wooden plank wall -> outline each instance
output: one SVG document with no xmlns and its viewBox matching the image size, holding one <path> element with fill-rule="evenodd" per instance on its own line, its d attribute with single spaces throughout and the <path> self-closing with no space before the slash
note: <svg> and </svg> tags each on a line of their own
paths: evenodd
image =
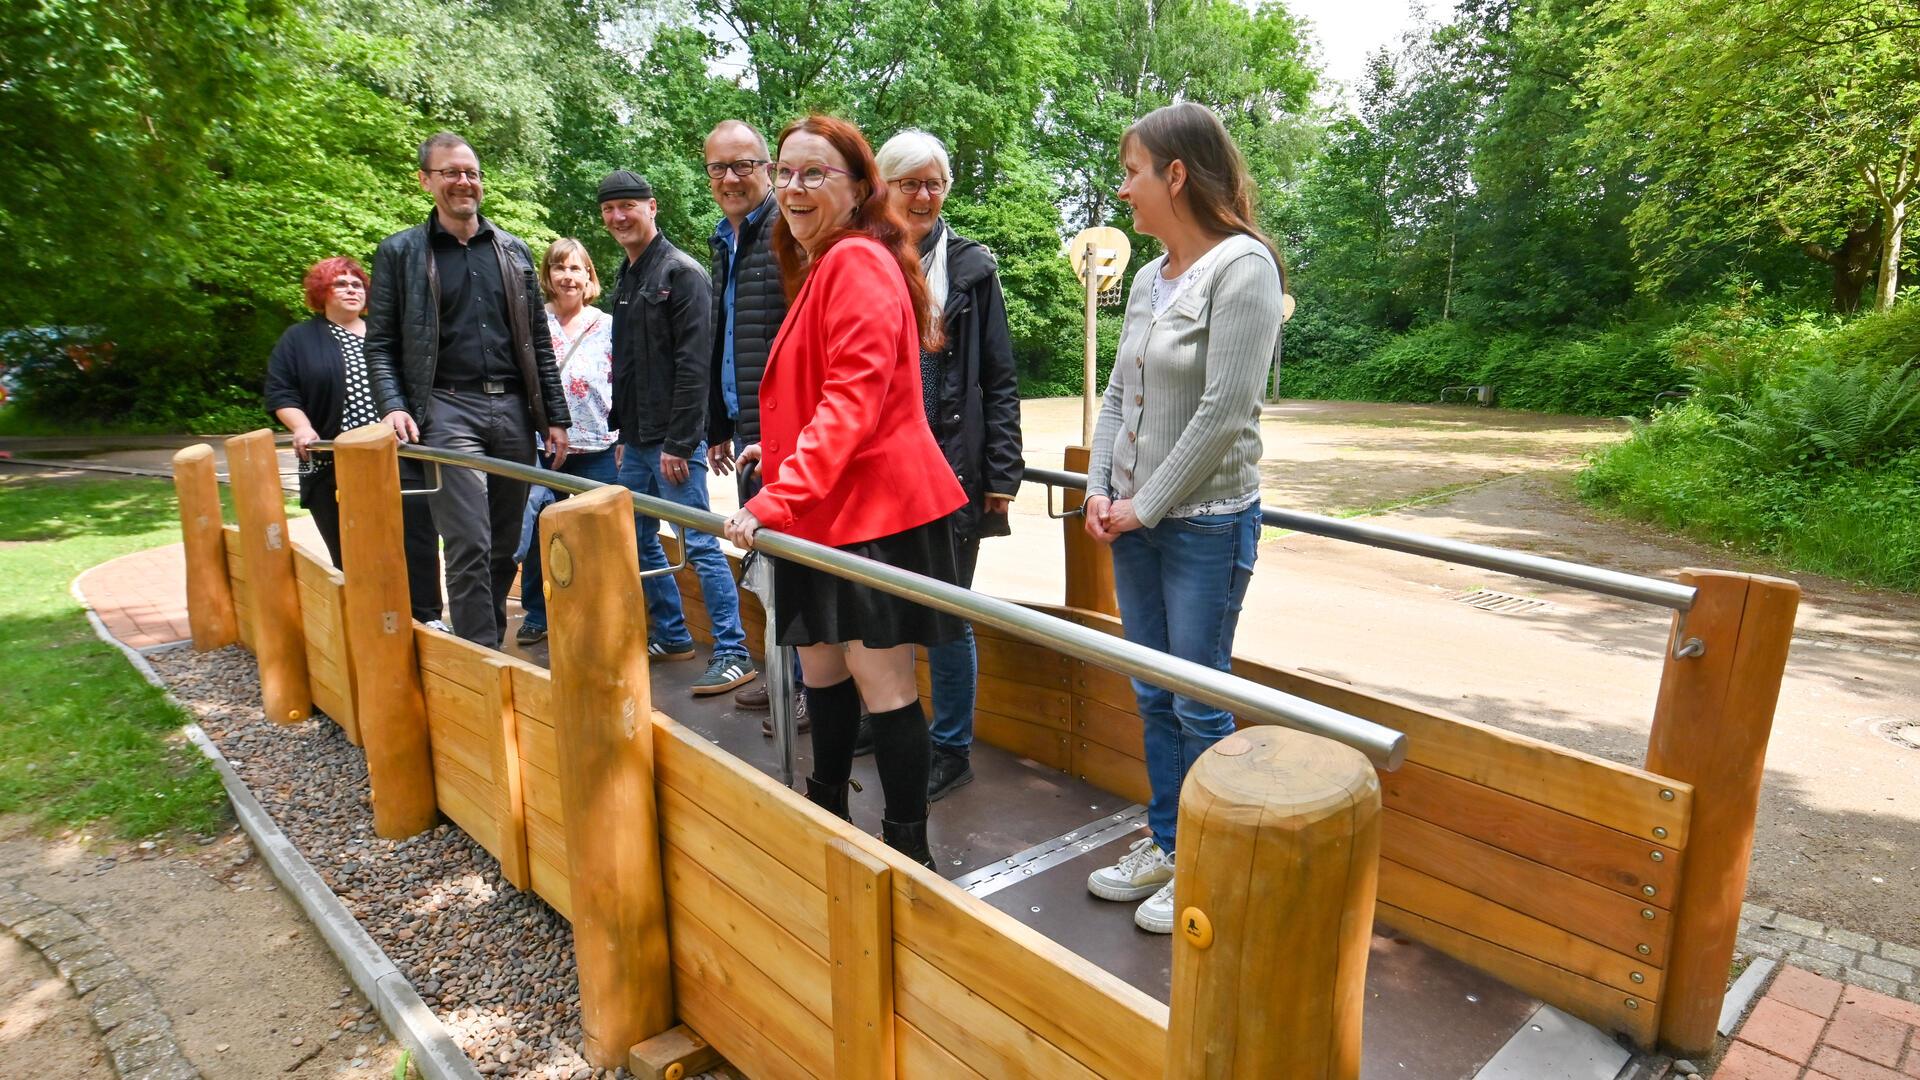
<svg viewBox="0 0 1920 1080">
<path fill-rule="evenodd" d="M 512 666 L 493 651 L 417 623 L 414 628 L 431 743 L 436 801 L 441 811 L 501 862 L 504 876 L 521 888 L 528 883 L 528 840 L 525 820 L 519 725 L 513 702 Z"/>
<path fill-rule="evenodd" d="M 684 1020 L 751 1076 L 829 1076 L 835 1074 L 827 847 L 838 838 L 887 863 L 892 883 L 896 1068 L 901 1077 L 996 1075 L 1159 1077 L 1167 1009 L 989 906 L 959 892 L 656 712 L 655 741 L 677 1001 Z"/>
<path fill-rule="evenodd" d="M 254 648 L 251 589 L 237 524 L 226 524 L 223 528 L 228 569 L 234 597 L 236 617 L 241 644 L 251 652 Z"/>
<path fill-rule="evenodd" d="M 1379 907 L 1382 922 L 1603 1027 L 1627 1033 L 1646 1046 L 1653 1040 L 1672 927 L 1671 912 L 1687 838 L 1692 789 L 1676 781 L 1457 717 L 1400 704 L 1320 677 L 1240 660 L 1234 670 L 1245 678 L 1405 731 L 1409 739 L 1408 764 L 1381 776 L 1385 809 Z M 1069 771 L 1091 783 L 1141 802 L 1148 794 L 1131 681 L 1105 669 L 1054 656 L 1072 681 Z M 1030 679 L 1049 664 L 1041 649 L 991 647 L 981 640 L 982 687 L 1001 679 Z M 1047 763 L 1022 740 L 1005 740 L 1004 726 L 983 725 L 980 738 Z M 1049 608 L 1090 627 L 1117 634 L 1119 622 L 1106 616 Z"/>
<path fill-rule="evenodd" d="M 344 577 L 325 560 L 296 543 L 294 547 L 294 567 L 304 627 L 309 677 L 314 704 L 341 726 L 354 744 L 361 742 L 354 710 L 354 681 L 344 633 Z"/>
<path fill-rule="evenodd" d="M 556 735 L 551 718 L 552 702 L 550 675 L 546 670 L 515 661 L 511 663 L 512 708 L 519 735 L 518 745 L 530 880 L 533 890 L 564 916 L 571 918 L 572 911 L 561 790 L 557 777 L 559 769 Z"/>
</svg>

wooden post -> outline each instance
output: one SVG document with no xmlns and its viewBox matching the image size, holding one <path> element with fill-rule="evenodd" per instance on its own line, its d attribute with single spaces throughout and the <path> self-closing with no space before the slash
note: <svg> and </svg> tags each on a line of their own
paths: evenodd
<svg viewBox="0 0 1920 1080">
<path fill-rule="evenodd" d="M 1690 568 L 1679 579 L 1699 589 L 1692 611 L 1675 617 L 1652 726 L 1646 769 L 1693 786 L 1692 817 L 1672 913 L 1673 927 L 1660 1024 L 1661 1041 L 1691 1055 L 1712 1049 L 1745 893 L 1767 745 L 1791 639 L 1800 590 L 1795 582 L 1774 578 Z M 1673 659 L 1674 649 L 1686 638 L 1700 638 L 1706 649 L 1701 656 Z"/>
<path fill-rule="evenodd" d="M 244 557 L 250 579 L 254 645 L 266 716 L 275 723 L 290 724 L 307 719 L 311 712 L 311 692 L 307 667 L 304 629 L 274 441 L 271 431 L 261 429 L 226 440 L 228 463 Z"/>
<path fill-rule="evenodd" d="M 195 651 L 210 651 L 238 641 L 238 627 L 225 550 L 224 525 L 211 446 L 196 444 L 179 450 L 172 459 L 185 556 L 190 625 Z"/>
<path fill-rule="evenodd" d="M 1082 516 L 1062 518 L 1066 560 L 1066 583 L 1065 602 L 1067 606 L 1114 616 L 1120 615 L 1114 590 L 1113 568 L 1110 550 L 1087 534 Z M 1071 446 L 1065 449 L 1065 470 L 1085 473 L 1091 458 L 1088 448 Z M 1084 492 L 1067 491 L 1063 493 L 1064 511 L 1078 509 L 1084 502 Z"/>
<path fill-rule="evenodd" d="M 644 619 L 645 602 L 638 571 L 632 500 L 625 489 L 611 486 L 559 502 L 541 515 L 544 578 L 548 593 L 553 706 L 581 1004 L 584 1054 L 591 1065 L 609 1069 L 627 1062 L 629 1048 L 672 1027 L 674 1012 L 653 762 L 653 731 Z"/>
<path fill-rule="evenodd" d="M 1380 839 L 1380 784 L 1364 755 L 1329 740 L 1278 727 L 1261 726 L 1239 730 L 1203 754 L 1184 781 L 1179 812 L 1173 970 L 1165 1076 L 1169 1078 L 1288 1078 L 1292 1080 L 1353 1080 L 1359 1076 L 1364 985 L 1377 888 Z"/>
<path fill-rule="evenodd" d="M 833 838 L 827 850 L 827 881 L 830 904 L 829 917 L 835 1076 L 844 1080 L 891 1080 L 895 1075 L 892 897 L 890 871 L 885 862 L 861 850 L 845 838 Z"/>
<path fill-rule="evenodd" d="M 411 615 L 396 438 L 386 425 L 369 425 L 343 433 L 334 441 L 343 567 L 343 623 L 354 674 L 355 709 L 367 761 L 376 835 L 389 839 L 407 838 L 435 825 L 438 818 L 430 738 Z"/>
</svg>

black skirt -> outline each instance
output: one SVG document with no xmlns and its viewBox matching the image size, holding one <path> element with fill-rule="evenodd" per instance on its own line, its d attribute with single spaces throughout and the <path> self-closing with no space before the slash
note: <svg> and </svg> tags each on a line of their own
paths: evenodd
<svg viewBox="0 0 1920 1080">
<path fill-rule="evenodd" d="M 883 591 L 807 567 L 776 559 L 773 565 L 777 641 L 785 647 L 858 641 L 869 648 L 879 649 L 908 644 L 937 645 L 959 639 L 965 626 L 958 618 Z M 951 518 L 943 517 L 924 525 L 869 541 L 843 546 L 838 549 L 951 584 L 958 580 Z"/>
</svg>

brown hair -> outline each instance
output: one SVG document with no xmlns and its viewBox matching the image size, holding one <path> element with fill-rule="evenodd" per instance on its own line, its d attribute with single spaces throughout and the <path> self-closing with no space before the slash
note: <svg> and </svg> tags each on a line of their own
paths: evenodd
<svg viewBox="0 0 1920 1080">
<path fill-rule="evenodd" d="M 1218 233 L 1248 235 L 1260 241 L 1275 258 L 1284 291 L 1286 278 L 1285 260 L 1277 245 L 1260 230 L 1255 222 L 1255 191 L 1244 157 L 1215 113 L 1194 102 L 1182 102 L 1155 109 L 1124 130 L 1121 141 L 1123 151 L 1130 141 L 1143 149 L 1153 161 L 1156 175 L 1163 175 L 1171 161 L 1182 161 L 1187 174 L 1186 193 L 1189 205 L 1203 226 Z"/>
<path fill-rule="evenodd" d="M 776 145 L 781 148 L 791 135 L 802 131 L 823 138 L 839 152 L 849 165 L 849 181 L 866 186 L 865 194 L 856 205 L 850 222 L 828 233 L 821 251 L 851 234 L 865 235 L 879 243 L 894 255 L 910 292 L 921 346 L 928 352 L 938 351 L 943 344 L 941 319 L 934 314 L 917 247 L 908 237 L 905 224 L 891 204 L 869 144 L 856 126 L 836 117 L 815 114 L 789 124 L 780 134 Z M 783 213 L 774 225 L 772 244 L 789 302 L 795 298 L 810 268 L 806 249 L 790 234 Z"/>
<path fill-rule="evenodd" d="M 589 282 L 584 292 L 584 303 L 590 304 L 600 295 L 602 290 L 593 258 L 583 243 L 575 239 L 563 237 L 552 242 L 543 255 L 540 268 L 540 284 L 549 297 L 554 293 L 552 270 L 568 255 L 577 255 L 589 271 Z"/>
</svg>

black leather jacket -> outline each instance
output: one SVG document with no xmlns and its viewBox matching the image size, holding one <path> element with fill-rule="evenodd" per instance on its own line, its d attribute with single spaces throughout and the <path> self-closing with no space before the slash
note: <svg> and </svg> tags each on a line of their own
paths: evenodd
<svg viewBox="0 0 1920 1080">
<path fill-rule="evenodd" d="M 623 259 L 614 291 L 612 356 L 613 378 L 610 425 L 620 431 L 622 441 L 630 445 L 661 443 L 664 453 L 690 458 L 706 437 L 708 417 L 709 360 L 712 344 L 710 285 L 705 268 L 658 233 L 634 264 Z"/>
<path fill-rule="evenodd" d="M 439 357 L 438 278 L 428 233 L 427 221 L 385 238 L 376 251 L 367 319 L 365 354 L 375 404 L 382 416 L 405 410 L 423 427 L 431 424 L 432 390 Z M 483 224 L 491 227 L 507 295 L 516 362 L 522 377 L 533 430 L 570 426 L 571 417 L 556 365 L 533 259 L 525 242 L 482 219 Z"/>
</svg>

